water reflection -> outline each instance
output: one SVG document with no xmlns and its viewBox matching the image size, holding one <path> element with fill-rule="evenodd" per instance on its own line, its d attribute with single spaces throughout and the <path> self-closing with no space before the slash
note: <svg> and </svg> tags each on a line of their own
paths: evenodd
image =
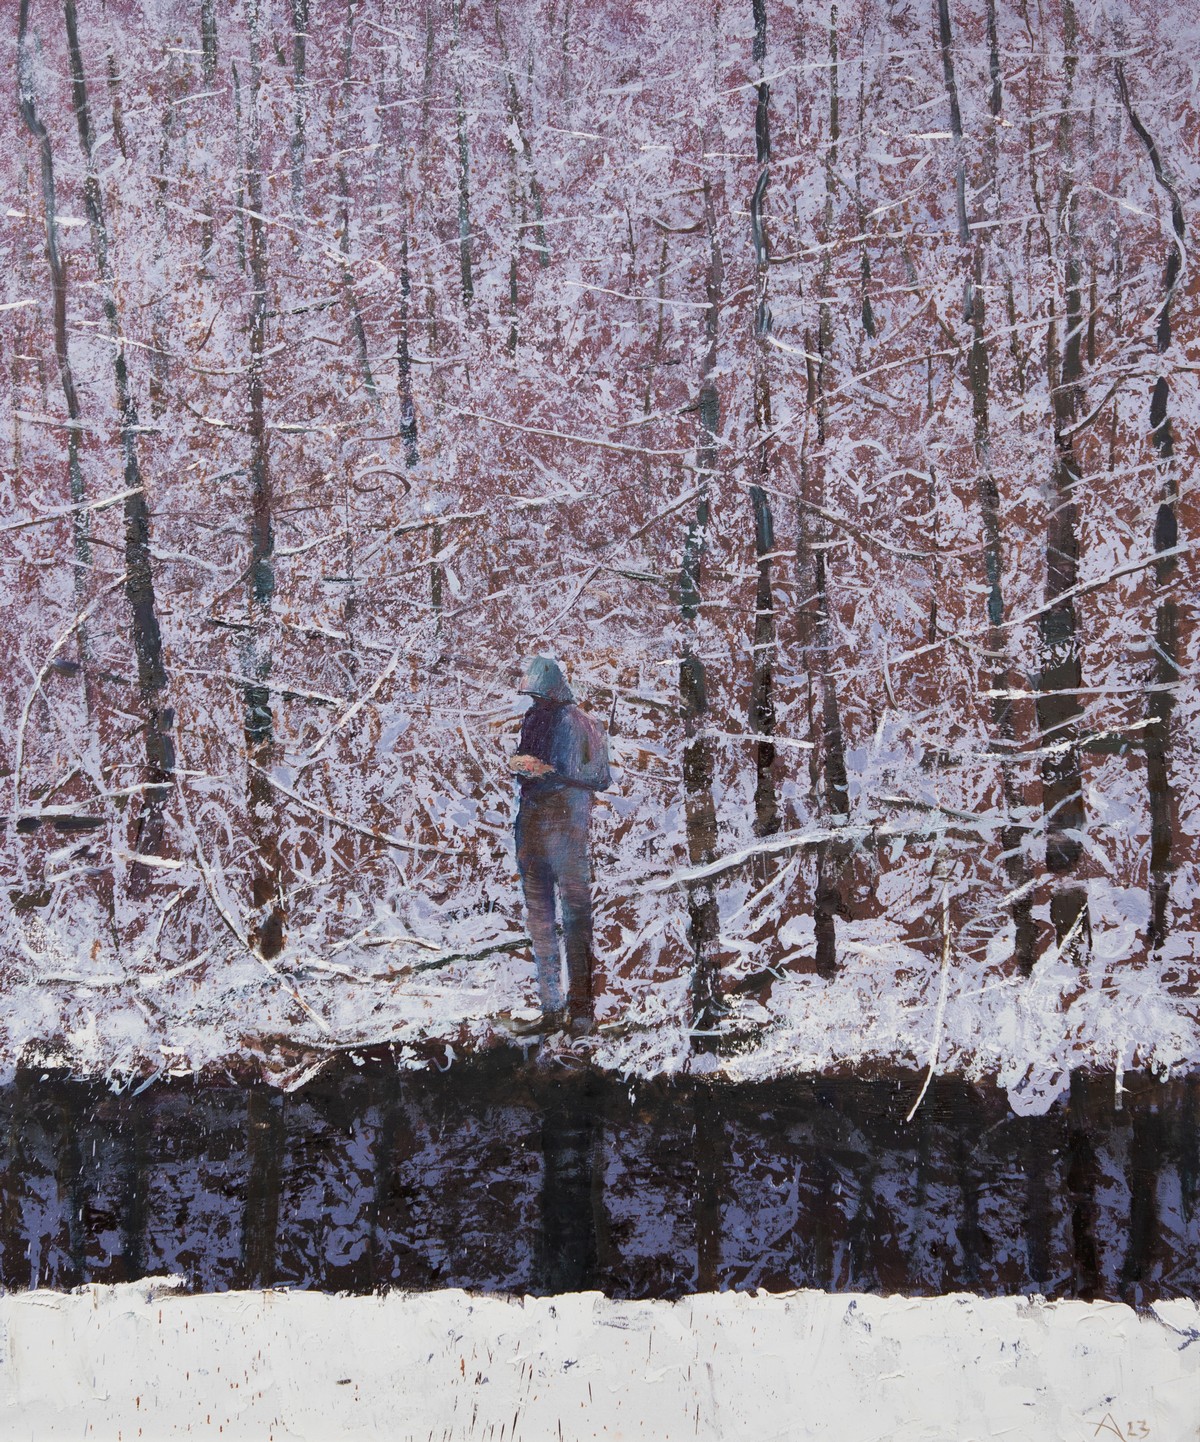
<svg viewBox="0 0 1200 1442">
<path fill-rule="evenodd" d="M 1002 1093 L 949 1079 L 934 1083 L 911 1125 L 903 1121 L 916 1088 L 913 1079 L 797 1079 L 747 1088 L 680 1082 L 634 1086 L 584 1070 L 572 1074 L 504 1061 L 457 1067 L 442 1075 L 399 1073 L 382 1063 L 327 1073 L 297 1093 L 170 1084 L 123 1096 L 65 1079 L 30 1075 L 0 1092 L 0 1280 L 7 1289 L 129 1280 L 145 1274 L 181 1273 L 197 1291 L 275 1285 L 359 1292 L 392 1287 L 547 1293 L 597 1288 L 619 1297 L 674 1296 L 697 1290 L 800 1287 L 925 1295 L 955 1291 L 1148 1301 L 1200 1291 L 1196 1079 L 1165 1084 L 1129 1078 L 1119 1111 L 1111 1078 L 1075 1076 L 1068 1100 L 1040 1119 L 1013 1116 Z"/>
</svg>

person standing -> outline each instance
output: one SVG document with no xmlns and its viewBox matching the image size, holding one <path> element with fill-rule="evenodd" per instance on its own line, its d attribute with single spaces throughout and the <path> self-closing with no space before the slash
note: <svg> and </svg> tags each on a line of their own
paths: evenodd
<svg viewBox="0 0 1200 1442">
<path fill-rule="evenodd" d="M 573 1035 L 587 1034 L 594 1026 L 592 983 L 592 919 L 590 885 L 589 828 L 594 793 L 610 786 L 607 737 L 603 727 L 579 708 L 558 662 L 538 655 L 528 663 L 520 690 L 534 700 L 523 720 L 517 752 L 508 762 L 520 783 L 520 801 L 516 823 L 516 852 L 537 970 L 541 1019 L 531 1030 L 550 1031 L 569 1028 Z M 561 916 L 568 986 L 564 1002 L 555 902 L 556 892 Z"/>
</svg>

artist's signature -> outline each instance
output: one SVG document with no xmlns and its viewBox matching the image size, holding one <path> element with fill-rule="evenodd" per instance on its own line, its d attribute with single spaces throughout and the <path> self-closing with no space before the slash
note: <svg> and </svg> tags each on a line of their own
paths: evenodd
<svg viewBox="0 0 1200 1442">
<path fill-rule="evenodd" d="M 1121 1425 L 1112 1414 L 1106 1414 L 1095 1426 L 1092 1434 L 1093 1438 L 1099 1438 L 1106 1435 L 1117 1438 L 1121 1442 L 1131 1442 L 1131 1439 L 1144 1439 L 1152 1436 L 1150 1424 L 1144 1420 L 1127 1420 Z"/>
</svg>

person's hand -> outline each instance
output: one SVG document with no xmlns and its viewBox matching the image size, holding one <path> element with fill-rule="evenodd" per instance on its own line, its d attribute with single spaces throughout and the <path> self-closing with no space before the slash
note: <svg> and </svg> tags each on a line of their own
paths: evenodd
<svg viewBox="0 0 1200 1442">
<path fill-rule="evenodd" d="M 518 753 L 509 759 L 509 768 L 518 775 L 530 779 L 540 778 L 554 773 L 554 767 L 538 758 L 528 754 Z"/>
</svg>

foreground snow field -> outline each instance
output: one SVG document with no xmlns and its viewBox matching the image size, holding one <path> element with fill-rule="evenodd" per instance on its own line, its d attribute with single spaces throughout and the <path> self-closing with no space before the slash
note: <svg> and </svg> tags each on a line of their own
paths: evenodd
<svg viewBox="0 0 1200 1442">
<path fill-rule="evenodd" d="M 37 1292 L 0 1298 L 0 1427 L 6 1437 L 212 1438 L 336 1442 L 341 1438 L 538 1439 L 828 1439 L 832 1442 L 961 1442 L 977 1438 L 1019 1437 L 1024 1442 L 1081 1442 L 1098 1437 L 1178 1442 L 1193 1438 L 1200 1409 L 1200 1305 L 1187 1301 L 1160 1302 L 1142 1316 L 1122 1305 L 953 1296 L 923 1300 L 801 1292 L 783 1296 L 717 1294 L 680 1301 L 617 1303 L 586 1292 L 547 1299 L 501 1300 L 457 1292 L 353 1298 L 306 1293 L 258 1292 L 184 1296 L 168 1278 L 120 1287 L 93 1287 L 71 1295 Z"/>
</svg>

